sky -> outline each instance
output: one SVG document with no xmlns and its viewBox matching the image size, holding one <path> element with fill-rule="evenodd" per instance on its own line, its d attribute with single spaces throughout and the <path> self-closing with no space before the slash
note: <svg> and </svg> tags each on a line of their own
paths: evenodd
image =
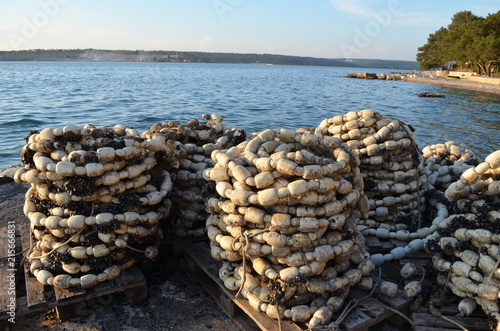
<svg viewBox="0 0 500 331">
<path fill-rule="evenodd" d="M 485 17 L 500 10 L 500 1 L 496 0 L 263 0 L 29 0 L 1 0 L 0 5 L 0 50 L 49 49 L 110 49 L 192 51 L 244 53 L 262 53 L 330 58 L 364 58 L 414 61 L 418 47 L 425 44 L 429 34 L 450 23 L 454 14 L 467 9 L 479 16 Z"/>
</svg>

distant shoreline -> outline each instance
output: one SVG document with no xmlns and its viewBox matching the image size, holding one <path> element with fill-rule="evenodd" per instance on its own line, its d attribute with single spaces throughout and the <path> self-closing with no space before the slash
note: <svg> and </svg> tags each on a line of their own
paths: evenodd
<svg viewBox="0 0 500 331">
<path fill-rule="evenodd" d="M 367 59 L 333 58 L 322 58 L 273 54 L 239 53 L 228 53 L 185 51 L 160 51 L 124 50 L 78 49 L 57 49 L 53 50 L 35 49 L 34 50 L 0 51 L 0 61 L 77 61 L 100 62 L 140 62 L 205 63 L 251 64 L 297 65 L 312 66 L 373 68 L 401 70 L 418 70 L 418 61 Z"/>
</svg>

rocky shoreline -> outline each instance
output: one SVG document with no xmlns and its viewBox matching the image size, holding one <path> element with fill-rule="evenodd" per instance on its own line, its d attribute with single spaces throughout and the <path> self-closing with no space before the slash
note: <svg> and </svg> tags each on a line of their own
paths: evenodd
<svg viewBox="0 0 500 331">
<path fill-rule="evenodd" d="M 375 80 L 390 80 L 415 83 L 444 86 L 463 89 L 479 91 L 491 93 L 500 94 L 500 78 L 498 84 L 477 82 L 467 78 L 451 79 L 447 79 L 447 77 L 439 76 L 434 73 L 430 72 L 417 73 L 411 72 L 405 72 L 390 74 L 378 73 L 368 73 L 348 74 L 344 77 L 351 78 Z"/>
</svg>

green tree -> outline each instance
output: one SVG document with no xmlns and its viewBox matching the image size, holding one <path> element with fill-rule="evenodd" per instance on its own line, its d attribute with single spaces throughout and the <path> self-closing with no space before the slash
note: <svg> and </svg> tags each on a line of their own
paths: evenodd
<svg viewBox="0 0 500 331">
<path fill-rule="evenodd" d="M 479 73 L 483 75 L 491 75 L 491 65 L 500 59 L 500 11 L 494 14 L 490 14 L 486 19 L 475 15 L 469 11 L 462 11 L 455 14 L 447 28 L 441 28 L 433 34 L 430 35 L 427 44 L 419 48 L 417 59 L 422 69 L 427 69 L 432 67 L 443 66 L 443 64 L 452 61 L 456 61 L 459 65 L 467 63 L 472 63 Z"/>
<path fill-rule="evenodd" d="M 452 31 L 456 28 L 458 28 L 462 26 L 482 18 L 480 17 L 475 15 L 470 11 L 462 11 L 457 13 L 453 16 L 452 21 L 448 26 L 448 30 Z"/>
<path fill-rule="evenodd" d="M 483 52 L 484 59 L 485 63 L 485 67 L 488 75 L 492 74 L 491 68 L 494 63 L 500 63 L 500 11 L 496 12 L 498 13 L 488 15 L 485 20 L 485 28 L 484 32 L 485 36 Z"/>
<path fill-rule="evenodd" d="M 491 75 L 491 66 L 495 60 L 500 59 L 500 12 L 489 15 L 486 19 L 480 18 L 465 24 L 456 29 L 457 30 L 449 33 L 454 39 L 454 44 L 450 51 L 458 63 L 470 62 L 476 67 L 478 72 L 482 75 Z"/>
<path fill-rule="evenodd" d="M 458 65 L 462 65 L 468 62 L 471 62 L 477 65 L 476 61 L 474 59 L 476 56 L 476 46 L 472 47 L 472 46 L 477 40 L 481 30 L 482 22 L 484 19 L 473 14 L 469 11 L 463 11 L 454 15 L 451 23 L 448 27 L 449 32 L 446 39 L 447 47 L 448 45 L 447 52 L 449 60 L 455 61 Z"/>
<path fill-rule="evenodd" d="M 434 33 L 431 33 L 428 38 L 426 44 L 418 48 L 416 59 L 420 64 L 420 69 L 423 70 L 438 68 L 445 69 L 445 66 L 448 61 L 446 54 L 447 52 L 445 48 L 446 39 L 448 32 L 447 28 L 442 27 Z"/>
</svg>

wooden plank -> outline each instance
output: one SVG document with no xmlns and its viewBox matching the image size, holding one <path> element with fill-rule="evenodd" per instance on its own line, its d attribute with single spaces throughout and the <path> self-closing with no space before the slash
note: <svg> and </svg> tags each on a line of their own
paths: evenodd
<svg viewBox="0 0 500 331">
<path fill-rule="evenodd" d="M 56 297 L 57 305 L 63 304 L 66 301 L 72 301 L 77 300 L 84 299 L 86 295 L 86 293 L 85 289 L 78 287 L 74 287 L 76 288 L 70 288 L 66 289 L 60 288 L 54 288 L 54 292 Z"/>
<path fill-rule="evenodd" d="M 129 268 L 122 271 L 118 277 L 118 278 L 121 283 L 123 288 L 135 287 L 142 286 L 146 286 L 146 279 L 144 275 L 137 265 L 133 265 L 133 266 Z"/>
<path fill-rule="evenodd" d="M 124 289 L 124 292 L 130 304 L 138 304 L 147 300 L 148 298 L 147 287 L 145 286 L 139 286 L 135 287 L 131 287 Z"/>
<path fill-rule="evenodd" d="M 461 329 L 454 329 L 438 327 L 422 326 L 415 326 L 415 331 L 456 331 L 460 330 L 461 331 Z"/>
<path fill-rule="evenodd" d="M 238 298 L 234 299 L 235 292 L 227 290 L 219 278 L 218 273 L 221 263 L 215 260 L 210 256 L 208 244 L 197 244 L 186 247 L 185 254 L 188 267 L 195 277 L 205 289 L 218 303 L 228 316 L 232 318 L 238 314 L 238 307 L 254 321 L 261 330 L 272 330 L 277 329 L 277 321 L 271 319 L 264 313 L 255 311 L 249 304 L 247 300 Z M 409 309 L 411 301 L 401 289 L 395 298 L 391 298 L 384 296 L 379 298 L 380 293 L 375 292 L 373 296 L 360 301 L 359 306 L 350 313 L 340 324 L 341 330 L 354 331 L 362 331 L 391 317 L 397 315 L 392 311 L 381 308 L 384 306 L 388 306 L 409 315 Z M 349 299 L 359 299 L 366 297 L 368 293 L 354 287 L 350 289 Z M 292 330 L 303 330 L 296 324 L 288 320 L 282 325 L 282 329 L 292 328 Z M 224 297 L 230 298 L 237 307 L 227 302 L 222 301 Z M 333 321 L 340 315 L 343 309 L 335 313 Z M 213 284 L 208 286 L 209 281 Z"/>
<path fill-rule="evenodd" d="M 400 260 L 400 264 L 403 265 L 404 265 L 407 263 L 413 263 L 414 265 L 424 267 L 432 261 L 429 259 L 409 259 L 405 258 L 405 259 Z"/>
<path fill-rule="evenodd" d="M 405 256 L 406 259 L 413 260 L 418 259 L 422 260 L 426 260 L 429 262 L 431 262 L 432 256 L 428 253 L 426 251 L 420 250 L 422 251 L 417 251 L 411 252 Z"/>
<path fill-rule="evenodd" d="M 86 309 L 88 302 L 91 306 L 94 300 L 100 301 L 109 300 L 110 304 L 113 300 L 113 294 L 117 293 L 123 289 L 121 281 L 117 278 L 100 283 L 96 286 L 91 288 L 86 289 L 86 293 L 85 297 L 81 300 L 77 301 L 81 306 L 82 311 L 88 314 L 91 310 Z"/>
<path fill-rule="evenodd" d="M 94 287 L 86 289 L 78 287 L 75 288 L 63 289 L 54 288 L 57 301 L 56 305 L 64 305 L 71 303 L 87 300 L 114 293 L 127 290 L 128 289 L 141 288 L 147 295 L 146 280 L 143 274 L 135 264 L 134 266 L 121 272 L 119 276 L 114 279 L 101 283 Z M 131 300 L 135 301 L 138 299 L 134 298 Z"/>
<path fill-rule="evenodd" d="M 386 262 L 380 266 L 382 272 L 383 278 L 382 280 L 387 280 L 393 282 L 397 284 L 401 281 L 401 273 L 400 275 L 401 265 L 396 261 L 390 261 Z M 377 280 L 378 276 L 378 271 L 376 271 L 371 275 L 373 275 L 374 285 Z"/>
<path fill-rule="evenodd" d="M 262 312 L 257 311 L 250 306 L 248 300 L 244 299 L 236 299 L 234 296 L 236 292 L 228 290 L 218 276 L 218 267 L 215 260 L 210 256 L 208 244 L 206 243 L 198 243 L 187 246 L 185 252 L 186 256 L 199 266 L 201 270 L 208 275 L 211 280 L 216 283 L 224 295 L 231 299 L 238 307 L 254 321 L 261 330 L 278 330 L 278 321 L 270 318 Z M 281 324 L 281 329 L 284 331 L 301 331 L 301 328 L 291 321 L 287 320 L 283 320 Z"/>
<path fill-rule="evenodd" d="M 44 311 L 54 306 L 58 315 L 62 320 L 70 319 L 74 317 L 81 317 L 84 312 L 89 311 L 85 307 L 88 300 L 100 297 L 120 291 L 124 291 L 131 303 L 147 298 L 147 294 L 146 279 L 138 267 L 134 266 L 122 272 L 116 279 L 102 283 L 91 289 L 76 288 L 66 289 L 61 289 L 41 285 L 34 276 L 29 276 L 29 270 L 30 262 L 26 259 L 22 266 L 25 274 L 25 285 L 26 295 L 17 298 L 17 308 L 16 316 Z M 30 235 L 29 224 L 23 224 L 16 229 L 16 233 L 21 241 L 15 243 L 27 251 L 30 246 Z M 0 293 L 7 293 L 6 282 L 9 281 L 5 262 L 0 261 Z M 6 255 L 7 236 L 6 227 L 0 230 L 0 251 L 5 250 Z M 1 294 L 0 300 L 1 305 L 7 297 Z"/>
<path fill-rule="evenodd" d="M 9 306 L 8 306 L 11 301 L 11 295 L 8 294 L 10 285 L 10 280 L 8 277 L 11 273 L 8 259 L 2 259 L 0 262 L 0 310 L 2 313 L 9 310 Z M 7 227 L 2 227 L 0 230 L 0 257 L 8 257 L 8 242 Z"/>
<path fill-rule="evenodd" d="M 216 302 L 226 314 L 240 330 L 258 330 L 260 329 L 254 321 L 250 318 L 228 297 L 223 293 L 219 285 L 206 274 L 193 260 L 188 257 L 186 261 L 188 269 L 203 288 Z"/>
<path fill-rule="evenodd" d="M 389 297 L 381 293 L 380 288 L 377 288 L 374 293 L 375 297 L 379 300 L 384 304 L 398 311 L 402 314 L 408 317 L 411 313 L 410 307 L 413 300 L 409 298 L 405 295 L 403 290 L 398 289 L 397 293 L 395 297 Z M 394 314 L 387 318 L 387 322 L 399 328 L 408 323 L 407 320 L 398 314 Z"/>
<path fill-rule="evenodd" d="M 413 313 L 412 318 L 416 326 L 417 325 L 436 327 L 451 328 L 456 328 L 455 325 L 441 318 L 436 317 L 430 314 L 417 313 Z M 486 319 L 470 317 L 450 316 L 446 316 L 449 318 L 459 323 L 467 329 L 475 331 L 486 330 L 490 330 L 488 320 Z"/>
<path fill-rule="evenodd" d="M 204 288 L 210 295 L 211 297 L 216 298 L 216 302 L 217 301 L 228 316 L 236 316 L 242 310 L 237 306 L 235 305 L 233 301 L 222 292 L 218 284 L 211 279 L 207 279 L 206 275 L 198 270 L 194 275 L 197 280 Z"/>
<path fill-rule="evenodd" d="M 91 300 L 122 291 L 124 291 L 130 303 L 135 304 L 143 301 L 147 299 L 147 290 L 145 277 L 137 266 L 122 271 L 120 275 L 114 279 L 101 283 L 94 287 L 86 289 L 81 288 L 61 289 L 54 289 L 56 296 L 56 310 L 58 317 L 62 320 L 66 320 L 87 315 L 90 311 L 87 307 L 87 303 L 91 302 Z"/>
<path fill-rule="evenodd" d="M 265 330 L 271 330 L 278 328 L 277 320 L 275 324 L 268 316 L 260 312 L 256 312 L 253 308 L 245 304 L 242 299 L 235 299 L 233 291 L 228 290 L 218 276 L 218 267 L 212 257 L 208 253 L 208 245 L 195 244 L 189 245 L 189 249 L 185 251 L 189 257 L 203 270 L 218 287 L 222 295 L 228 298 L 233 302 L 245 313 L 249 316 L 260 329 Z M 220 297 L 214 297 L 217 302 L 220 301 Z"/>
<path fill-rule="evenodd" d="M 374 320 L 374 324 L 382 321 L 390 316 L 394 314 L 394 313 L 390 311 L 382 308 L 384 304 L 379 301 L 376 297 L 371 296 L 367 298 L 360 301 L 359 308 L 361 310 L 368 315 L 372 316 Z M 368 293 L 366 291 L 362 291 L 354 287 L 350 289 L 349 296 L 350 298 L 359 299 L 365 298 Z"/>
<path fill-rule="evenodd" d="M 458 296 L 456 300 L 452 302 L 448 301 L 444 302 L 441 302 L 439 307 L 438 309 L 441 314 L 448 316 L 454 316 L 459 314 L 458 306 L 459 300 Z M 476 317 L 486 319 L 488 318 L 484 311 L 480 308 L 479 304 L 469 317 Z M 419 311 L 421 313 L 428 313 L 428 309 L 422 307 Z"/>
<path fill-rule="evenodd" d="M 388 240 L 381 240 L 382 250 L 382 251 L 387 253 L 390 252 L 393 248 L 397 247 L 392 241 Z"/>
<path fill-rule="evenodd" d="M 27 296 L 21 296 L 23 297 L 18 297 L 17 302 L 17 315 L 22 315 L 26 314 L 30 312 L 28 308 L 27 301 Z M 42 311 L 45 309 L 43 308 L 41 309 L 43 309 Z"/>
<path fill-rule="evenodd" d="M 19 255 L 12 260 L 6 259 L 0 260 L 0 299 L 1 311 L 0 320 L 4 321 L 5 328 L 14 327 L 7 322 L 7 319 L 11 317 L 7 313 L 10 307 L 6 306 L 11 302 L 11 298 L 15 299 L 16 307 L 16 318 L 24 314 L 42 311 L 46 310 L 46 304 L 35 305 L 33 309 L 28 309 L 28 300 L 26 295 L 20 296 L 20 293 L 24 293 L 24 283 L 19 283 L 19 277 L 23 270 L 25 265 L 16 265 L 23 257 Z M 7 226 L 0 229 L 0 255 L 3 256 L 8 257 L 10 240 L 13 237 L 9 237 Z M 28 227 L 22 224 L 20 227 L 16 227 L 15 236 L 15 250 L 17 254 L 21 251 L 21 230 L 25 231 Z M 13 281 L 12 274 L 14 271 L 16 284 L 14 285 L 10 282 Z M 8 293 L 13 288 L 15 288 L 15 293 Z"/>
<path fill-rule="evenodd" d="M 375 324 L 374 319 L 370 316 L 358 309 L 355 309 L 349 314 L 347 316 L 341 324 L 342 330 L 351 331 L 360 331 L 367 330 L 371 326 Z"/>
<path fill-rule="evenodd" d="M 345 329 L 354 331 L 361 330 L 365 330 L 369 327 L 389 319 L 393 316 L 399 316 L 392 311 L 384 308 L 384 306 L 398 306 L 399 302 L 394 303 L 391 305 L 381 302 L 375 295 L 364 299 L 367 296 L 368 292 L 359 290 L 355 287 L 350 289 L 349 298 L 358 300 L 362 299 L 359 303 L 359 307 L 351 312 L 352 316 L 348 316 L 348 319 L 342 325 Z M 409 305 L 408 299 L 404 300 L 405 305 Z"/>
<path fill-rule="evenodd" d="M 61 306 L 56 306 L 55 309 L 56 314 L 59 320 L 63 321 L 67 321 L 72 319 L 75 318 L 87 316 L 89 312 L 85 301 L 81 301 L 76 304 L 69 304 Z"/>
<path fill-rule="evenodd" d="M 383 294 L 380 290 L 380 288 L 377 288 L 374 293 L 375 296 L 383 303 L 387 305 L 404 313 L 407 309 L 408 311 L 412 301 L 412 300 L 405 295 L 403 290 L 400 289 L 399 288 L 395 297 L 390 297 Z"/>
<path fill-rule="evenodd" d="M 16 301 L 11 301 L 11 297 L 15 299 L 15 295 L 9 294 L 10 280 L 8 277 L 10 273 L 7 268 L 3 267 L 0 270 L 0 288 L 1 294 L 0 299 L 1 311 L 0 320 L 11 318 L 8 314 L 9 311 L 14 302 L 14 306 Z"/>
<path fill-rule="evenodd" d="M 365 235 L 365 248 L 370 254 L 383 253 L 387 253 L 391 250 L 397 247 L 403 247 L 408 244 L 407 242 L 395 239 L 385 238 L 387 239 L 381 239 L 375 236 L 371 235 Z"/>
<path fill-rule="evenodd" d="M 125 293 L 128 300 L 131 304 L 137 304 L 146 301 L 148 297 L 147 293 L 146 278 L 137 265 L 133 265 L 133 266 L 121 272 L 117 279 L 121 283 L 121 287 Z"/>
<path fill-rule="evenodd" d="M 100 283 L 94 287 L 86 289 L 86 295 L 82 298 L 78 298 L 68 301 L 63 302 L 63 305 L 57 306 L 56 309 L 59 317 L 67 320 L 72 318 L 85 316 L 91 313 L 93 311 L 87 307 L 92 304 L 94 300 L 108 300 L 103 298 L 109 295 L 109 303 L 111 303 L 113 298 L 112 294 L 117 292 L 117 290 L 122 288 L 121 282 L 116 277 L 115 279 Z"/>
<path fill-rule="evenodd" d="M 44 285 L 38 282 L 35 277 L 30 277 L 29 274 L 30 261 L 26 258 L 23 266 L 24 270 L 28 309 L 47 308 L 47 302 L 46 302 Z M 31 237 L 29 226 L 28 224 L 24 224 L 19 227 L 21 234 L 22 250 L 29 250 L 30 246 L 30 235 Z"/>
<path fill-rule="evenodd" d="M 129 268 L 122 271 L 118 277 L 122 283 L 123 287 L 126 288 L 130 286 L 146 285 L 146 280 L 143 273 L 142 273 L 137 265 L 133 265 L 133 266 Z"/>
<path fill-rule="evenodd" d="M 96 286 L 91 288 L 88 288 L 87 291 L 86 299 L 90 299 L 95 298 L 100 296 L 109 295 L 114 293 L 122 289 L 123 285 L 118 277 L 117 278 L 100 283 Z"/>
<path fill-rule="evenodd" d="M 243 299 L 232 299 L 248 316 L 250 316 L 261 329 L 262 330 L 279 330 L 279 325 L 278 321 L 270 318 L 263 312 L 259 312 L 252 308 L 247 300 Z M 301 331 L 303 330 L 290 320 L 281 320 L 281 331 Z"/>
<path fill-rule="evenodd" d="M 367 236 L 365 236 L 365 247 L 374 250 L 378 249 L 382 249 L 382 245 L 380 240 L 378 237 L 369 235 Z"/>
<path fill-rule="evenodd" d="M 62 289 L 54 288 L 54 294 L 56 299 L 53 304 L 58 318 L 62 321 L 66 321 L 75 318 L 83 317 L 89 314 L 90 312 L 87 307 L 88 293 L 89 291 L 82 289 L 76 288 L 66 289 Z"/>
<path fill-rule="evenodd" d="M 389 241 L 393 248 L 398 247 L 404 247 L 409 244 L 408 243 L 408 242 L 396 239 L 389 239 Z"/>
<path fill-rule="evenodd" d="M 2 227 L 0 230 L 0 256 L 5 258 L 0 261 L 0 318 L 1 327 L 4 329 L 8 329 L 11 325 L 8 321 L 8 319 L 17 315 L 9 315 L 14 313 L 17 308 L 17 303 L 16 296 L 17 292 L 16 283 L 16 279 L 17 273 L 15 263 L 15 257 L 11 256 L 14 252 L 12 246 L 12 235 L 9 236 L 8 231 L 8 227 Z M 15 240 L 14 245 L 15 247 Z"/>
</svg>

